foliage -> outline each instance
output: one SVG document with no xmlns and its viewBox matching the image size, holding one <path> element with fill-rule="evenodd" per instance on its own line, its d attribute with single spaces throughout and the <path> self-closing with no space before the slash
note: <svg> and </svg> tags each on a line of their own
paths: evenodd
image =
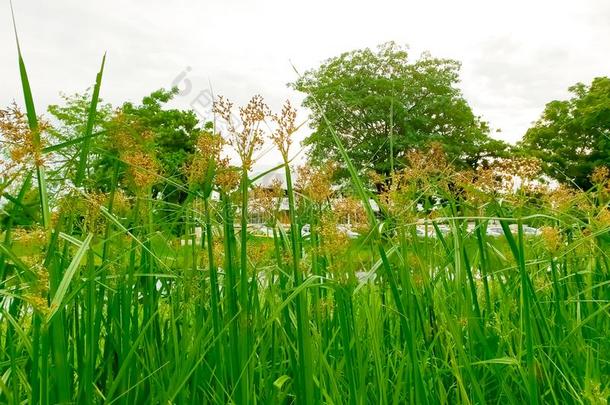
<svg viewBox="0 0 610 405">
<path fill-rule="evenodd" d="M 193 111 L 186 111 L 173 108 L 168 109 L 163 107 L 177 94 L 178 89 L 168 90 L 160 89 L 143 98 L 141 105 L 135 105 L 129 102 L 123 104 L 120 110 L 124 114 L 129 116 L 138 121 L 144 130 L 152 133 L 155 146 L 163 172 L 170 174 L 178 173 L 195 149 L 196 141 L 200 131 L 198 118 Z"/>
<path fill-rule="evenodd" d="M 64 143 L 68 143 L 84 136 L 85 134 L 91 99 L 91 95 L 88 90 L 82 93 L 76 93 L 72 95 L 68 95 L 62 94 L 63 103 L 59 104 L 49 105 L 48 111 L 53 120 L 53 126 L 49 129 L 50 141 L 55 144 Z M 75 178 L 78 162 L 78 154 L 80 150 L 79 144 L 74 144 L 61 149 L 59 154 L 62 156 L 66 163 L 61 167 L 61 172 L 69 178 Z M 98 105 L 95 123 L 93 130 L 94 135 L 102 132 L 113 114 L 113 109 L 111 105 L 107 103 L 100 103 Z M 94 169 L 100 164 L 100 160 L 103 156 L 105 151 L 98 148 L 94 148 L 90 161 L 89 169 Z M 104 137 L 98 134 L 97 144 Z"/>
<path fill-rule="evenodd" d="M 610 77 L 597 77 L 589 86 L 579 83 L 569 88 L 573 96 L 568 100 L 556 100 L 547 104 L 540 118 L 526 133 L 520 144 L 520 148 L 544 161 L 544 169 L 547 174 L 563 183 L 588 189 L 592 186 L 590 175 L 597 166 L 610 166 Z"/>
<path fill-rule="evenodd" d="M 21 201 L 9 200 L 2 208 L 2 212 L 0 212 L 0 221 L 4 226 L 8 226 L 10 222 L 11 225 L 21 227 L 30 227 L 39 223 L 40 219 L 40 203 L 37 189 L 31 189 L 26 191 Z"/>
<path fill-rule="evenodd" d="M 330 132 L 334 129 L 348 151 L 357 169 L 371 168 L 380 173 L 389 174 L 394 161 L 399 160 L 407 150 L 424 148 L 433 141 L 440 142 L 448 153 L 450 160 L 461 166 L 476 167 L 484 157 L 494 156 L 503 150 L 505 144 L 490 138 L 488 125 L 475 116 L 458 87 L 460 64 L 455 60 L 434 58 L 427 53 L 414 63 L 410 61 L 406 50 L 392 42 L 380 45 L 375 51 L 368 48 L 347 52 L 326 61 L 318 68 L 307 72 L 291 86 L 307 95 L 302 105 L 311 110 L 310 124 L 314 132 L 305 140 L 305 144 L 311 146 L 310 157 L 317 163 L 327 160 L 339 160 L 339 153 Z"/>
</svg>

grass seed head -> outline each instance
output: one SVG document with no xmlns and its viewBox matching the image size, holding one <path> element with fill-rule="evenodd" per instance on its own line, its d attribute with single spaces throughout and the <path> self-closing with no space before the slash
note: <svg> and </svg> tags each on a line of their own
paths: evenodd
<svg viewBox="0 0 610 405">
<path fill-rule="evenodd" d="M 198 185 L 202 185 L 207 176 L 210 164 L 214 163 L 219 166 L 221 157 L 220 157 L 224 144 L 224 140 L 220 135 L 204 132 L 198 137 L 196 145 L 196 151 L 191 162 L 186 166 L 184 170 L 189 184 Z"/>
<path fill-rule="evenodd" d="M 11 162 L 6 162 L 7 166 L 13 166 L 26 167 L 30 165 L 35 167 L 45 165 L 45 158 L 42 152 L 45 142 L 41 136 L 50 128 L 50 124 L 45 120 L 38 116 L 38 128 L 32 131 L 29 126 L 27 115 L 20 110 L 16 103 L 14 103 L 4 110 L 0 110 L 0 133 L 2 136 L 0 143 L 5 143 Z"/>
<path fill-rule="evenodd" d="M 606 184 L 610 179 L 610 169 L 606 166 L 597 166 L 593 171 L 590 177 L 592 183 L 597 185 L 601 185 L 605 186 Z"/>
<path fill-rule="evenodd" d="M 250 170 L 254 162 L 254 153 L 260 150 L 264 143 L 264 133 L 260 127 L 266 117 L 270 115 L 269 109 L 260 95 L 254 95 L 246 106 L 239 108 L 240 127 L 238 128 L 233 115 L 233 104 L 225 98 L 221 97 L 214 103 L 213 110 L 227 125 L 227 142 L 236 152 L 240 158 L 243 169 Z"/>
<path fill-rule="evenodd" d="M 296 185 L 299 190 L 303 194 L 316 204 L 322 204 L 328 201 L 331 197 L 333 193 L 332 186 L 332 179 L 336 166 L 332 163 L 327 163 L 321 167 L 314 167 L 309 165 L 305 165 L 298 168 L 298 176 Z"/>
<path fill-rule="evenodd" d="M 555 227 L 546 226 L 541 228 L 541 237 L 545 247 L 550 253 L 554 255 L 560 250 L 564 243 L 562 234 L 560 230 Z"/>
<path fill-rule="evenodd" d="M 295 125 L 296 117 L 296 109 L 291 104 L 288 99 L 283 106 L 280 114 L 272 114 L 271 116 L 272 120 L 276 123 L 277 127 L 271 134 L 270 137 L 282 155 L 286 162 L 288 159 L 289 149 L 292 143 L 292 135 L 297 129 Z"/>
<path fill-rule="evenodd" d="M 235 167 L 231 167 L 228 158 L 224 158 L 220 160 L 218 165 L 217 172 L 215 177 L 216 183 L 223 193 L 228 194 L 232 192 L 239 186 L 240 180 L 240 173 Z"/>
</svg>

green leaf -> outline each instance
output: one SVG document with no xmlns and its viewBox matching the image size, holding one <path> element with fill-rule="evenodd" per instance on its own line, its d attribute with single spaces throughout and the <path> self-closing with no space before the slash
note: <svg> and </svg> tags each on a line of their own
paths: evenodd
<svg viewBox="0 0 610 405">
<path fill-rule="evenodd" d="M 471 365 L 478 365 L 497 364 L 510 365 L 519 366 L 520 364 L 519 360 L 515 358 L 509 357 L 499 357 L 501 358 L 496 358 L 487 360 L 479 361 L 471 363 Z"/>
<path fill-rule="evenodd" d="M 54 145 L 49 146 L 42 149 L 42 152 L 45 153 L 55 152 L 63 149 L 70 146 L 77 144 L 106 133 L 106 131 L 101 131 L 94 134 L 88 135 L 74 139 Z"/>
<path fill-rule="evenodd" d="M 80 266 L 82 260 L 89 247 L 91 241 L 94 235 L 90 233 L 82 243 L 65 272 L 52 300 L 51 299 L 50 311 L 46 318 L 48 324 L 63 303 L 63 299 L 67 292 L 70 284 L 77 270 Z"/>
<path fill-rule="evenodd" d="M 90 146 L 90 141 L 92 134 L 96 116 L 102 77 L 106 58 L 106 54 L 104 54 L 99 72 L 96 77 L 96 81 L 88 113 L 87 123 L 81 149 L 80 159 L 76 175 L 75 183 L 78 187 L 82 183 L 85 173 Z"/>
<path fill-rule="evenodd" d="M 287 375 L 282 375 L 275 380 L 273 384 L 278 390 L 282 390 L 283 386 L 292 379 L 291 378 L 291 377 Z"/>
<path fill-rule="evenodd" d="M 207 169 L 204 180 L 202 190 L 203 194 L 203 198 L 206 199 L 210 196 L 213 189 L 213 182 L 216 172 L 216 163 L 214 159 L 210 158 L 208 162 Z"/>
<path fill-rule="evenodd" d="M 39 128 L 30 85 L 24 61 L 22 55 L 19 42 L 12 3 L 10 1 L 11 13 L 18 53 L 18 58 L 19 68 L 25 103 L 28 122 L 30 130 L 32 131 L 34 148 L 39 148 L 41 144 Z M 36 165 L 38 188 L 40 199 L 42 224 L 45 229 L 48 229 L 50 225 L 50 212 L 47 193 L 47 189 L 45 177 L 45 171 L 42 165 Z"/>
</svg>

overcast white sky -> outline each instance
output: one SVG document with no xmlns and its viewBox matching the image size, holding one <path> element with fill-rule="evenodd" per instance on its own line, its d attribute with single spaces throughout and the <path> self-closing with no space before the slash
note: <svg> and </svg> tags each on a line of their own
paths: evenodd
<svg viewBox="0 0 610 405">
<path fill-rule="evenodd" d="M 39 114 L 49 104 L 59 102 L 59 92 L 70 93 L 82 91 L 93 83 L 103 52 L 107 50 L 108 56 L 102 87 L 102 97 L 115 105 L 125 100 L 139 100 L 154 89 L 170 87 L 175 78 L 188 67 L 193 90 L 177 99 L 179 106 L 186 107 L 211 83 L 215 93 L 225 95 L 239 103 L 247 101 L 252 94 L 259 93 L 276 109 L 286 97 L 299 104 L 301 97 L 285 85 L 296 78 L 290 60 L 300 71 L 315 67 L 323 60 L 348 50 L 372 46 L 390 40 L 409 45 L 414 59 L 426 49 L 434 56 L 458 59 L 463 63 L 461 88 L 476 113 L 503 131 L 493 135 L 509 141 L 518 140 L 550 100 L 568 97 L 567 87 L 579 81 L 587 83 L 597 76 L 610 75 L 610 0 L 546 1 L 441 0 L 421 1 L 328 1 L 311 0 L 306 2 L 225 0 L 192 1 L 142 0 L 128 1 L 38 0 L 13 0 L 22 48 Z M 3 1 L 0 7 L 0 107 L 14 100 L 23 103 L 8 1 Z"/>
</svg>

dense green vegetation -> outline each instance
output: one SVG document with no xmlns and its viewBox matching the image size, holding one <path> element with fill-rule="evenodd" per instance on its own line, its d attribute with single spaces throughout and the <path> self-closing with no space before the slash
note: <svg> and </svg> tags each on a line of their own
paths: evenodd
<svg viewBox="0 0 610 405">
<path fill-rule="evenodd" d="M 610 166 L 610 77 L 598 77 L 588 86 L 582 83 L 578 83 L 569 89 L 574 96 L 569 100 L 556 100 L 548 103 L 540 119 L 528 130 L 520 144 L 521 147 L 544 162 L 544 169 L 547 174 L 563 182 L 572 183 L 579 187 L 587 189 L 592 186 L 590 176 L 598 166 Z"/>
<path fill-rule="evenodd" d="M 477 167 L 457 161 L 456 145 L 417 140 L 418 149 L 397 141 L 393 146 L 402 151 L 393 165 L 365 175 L 352 147 L 346 150 L 342 128 L 322 109 L 315 112 L 333 146 L 336 162 L 300 168 L 298 178 L 292 179 L 293 135 L 298 128 L 295 109 L 287 103 L 279 113 L 271 112 L 258 95 L 237 112 L 228 100 L 220 98 L 213 109 L 228 131 L 220 135 L 188 113 L 161 108 L 172 92 L 156 91 L 139 106 L 125 105 L 115 111 L 99 104 L 103 63 L 88 103 L 76 97 L 73 103 L 50 109 L 64 124 L 53 128 L 37 116 L 21 52 L 19 61 L 27 112 L 14 106 L 2 111 L 0 119 L 4 160 L 0 188 L 3 197 L 0 250 L 0 402 L 9 404 L 288 403 L 414 403 L 418 404 L 493 403 L 606 403 L 610 395 L 610 258 L 610 172 L 600 165 L 586 178 L 591 187 L 585 191 L 567 187 L 550 188 L 541 181 L 542 167 L 536 159 L 518 157 L 499 159 Z M 268 137 L 281 153 L 285 186 L 256 187 L 253 160 Z M 271 237 L 255 237 L 249 231 L 250 214 L 263 211 Z M 453 89 L 451 96 L 477 131 L 484 129 Z M 350 187 L 340 192 L 332 186 L 336 169 L 349 174 Z M 232 148 L 240 159 L 235 166 L 224 156 L 224 148 Z M 347 217 L 358 237 L 352 240 L 343 227 Z M 195 227 L 204 228 L 201 240 L 195 236 Z M 383 108 L 400 112 L 391 101 Z M 288 209 L 280 215 L 284 198 Z M 172 140 L 184 133 L 179 145 Z M 534 225 L 541 232 L 527 232 Z"/>
</svg>

